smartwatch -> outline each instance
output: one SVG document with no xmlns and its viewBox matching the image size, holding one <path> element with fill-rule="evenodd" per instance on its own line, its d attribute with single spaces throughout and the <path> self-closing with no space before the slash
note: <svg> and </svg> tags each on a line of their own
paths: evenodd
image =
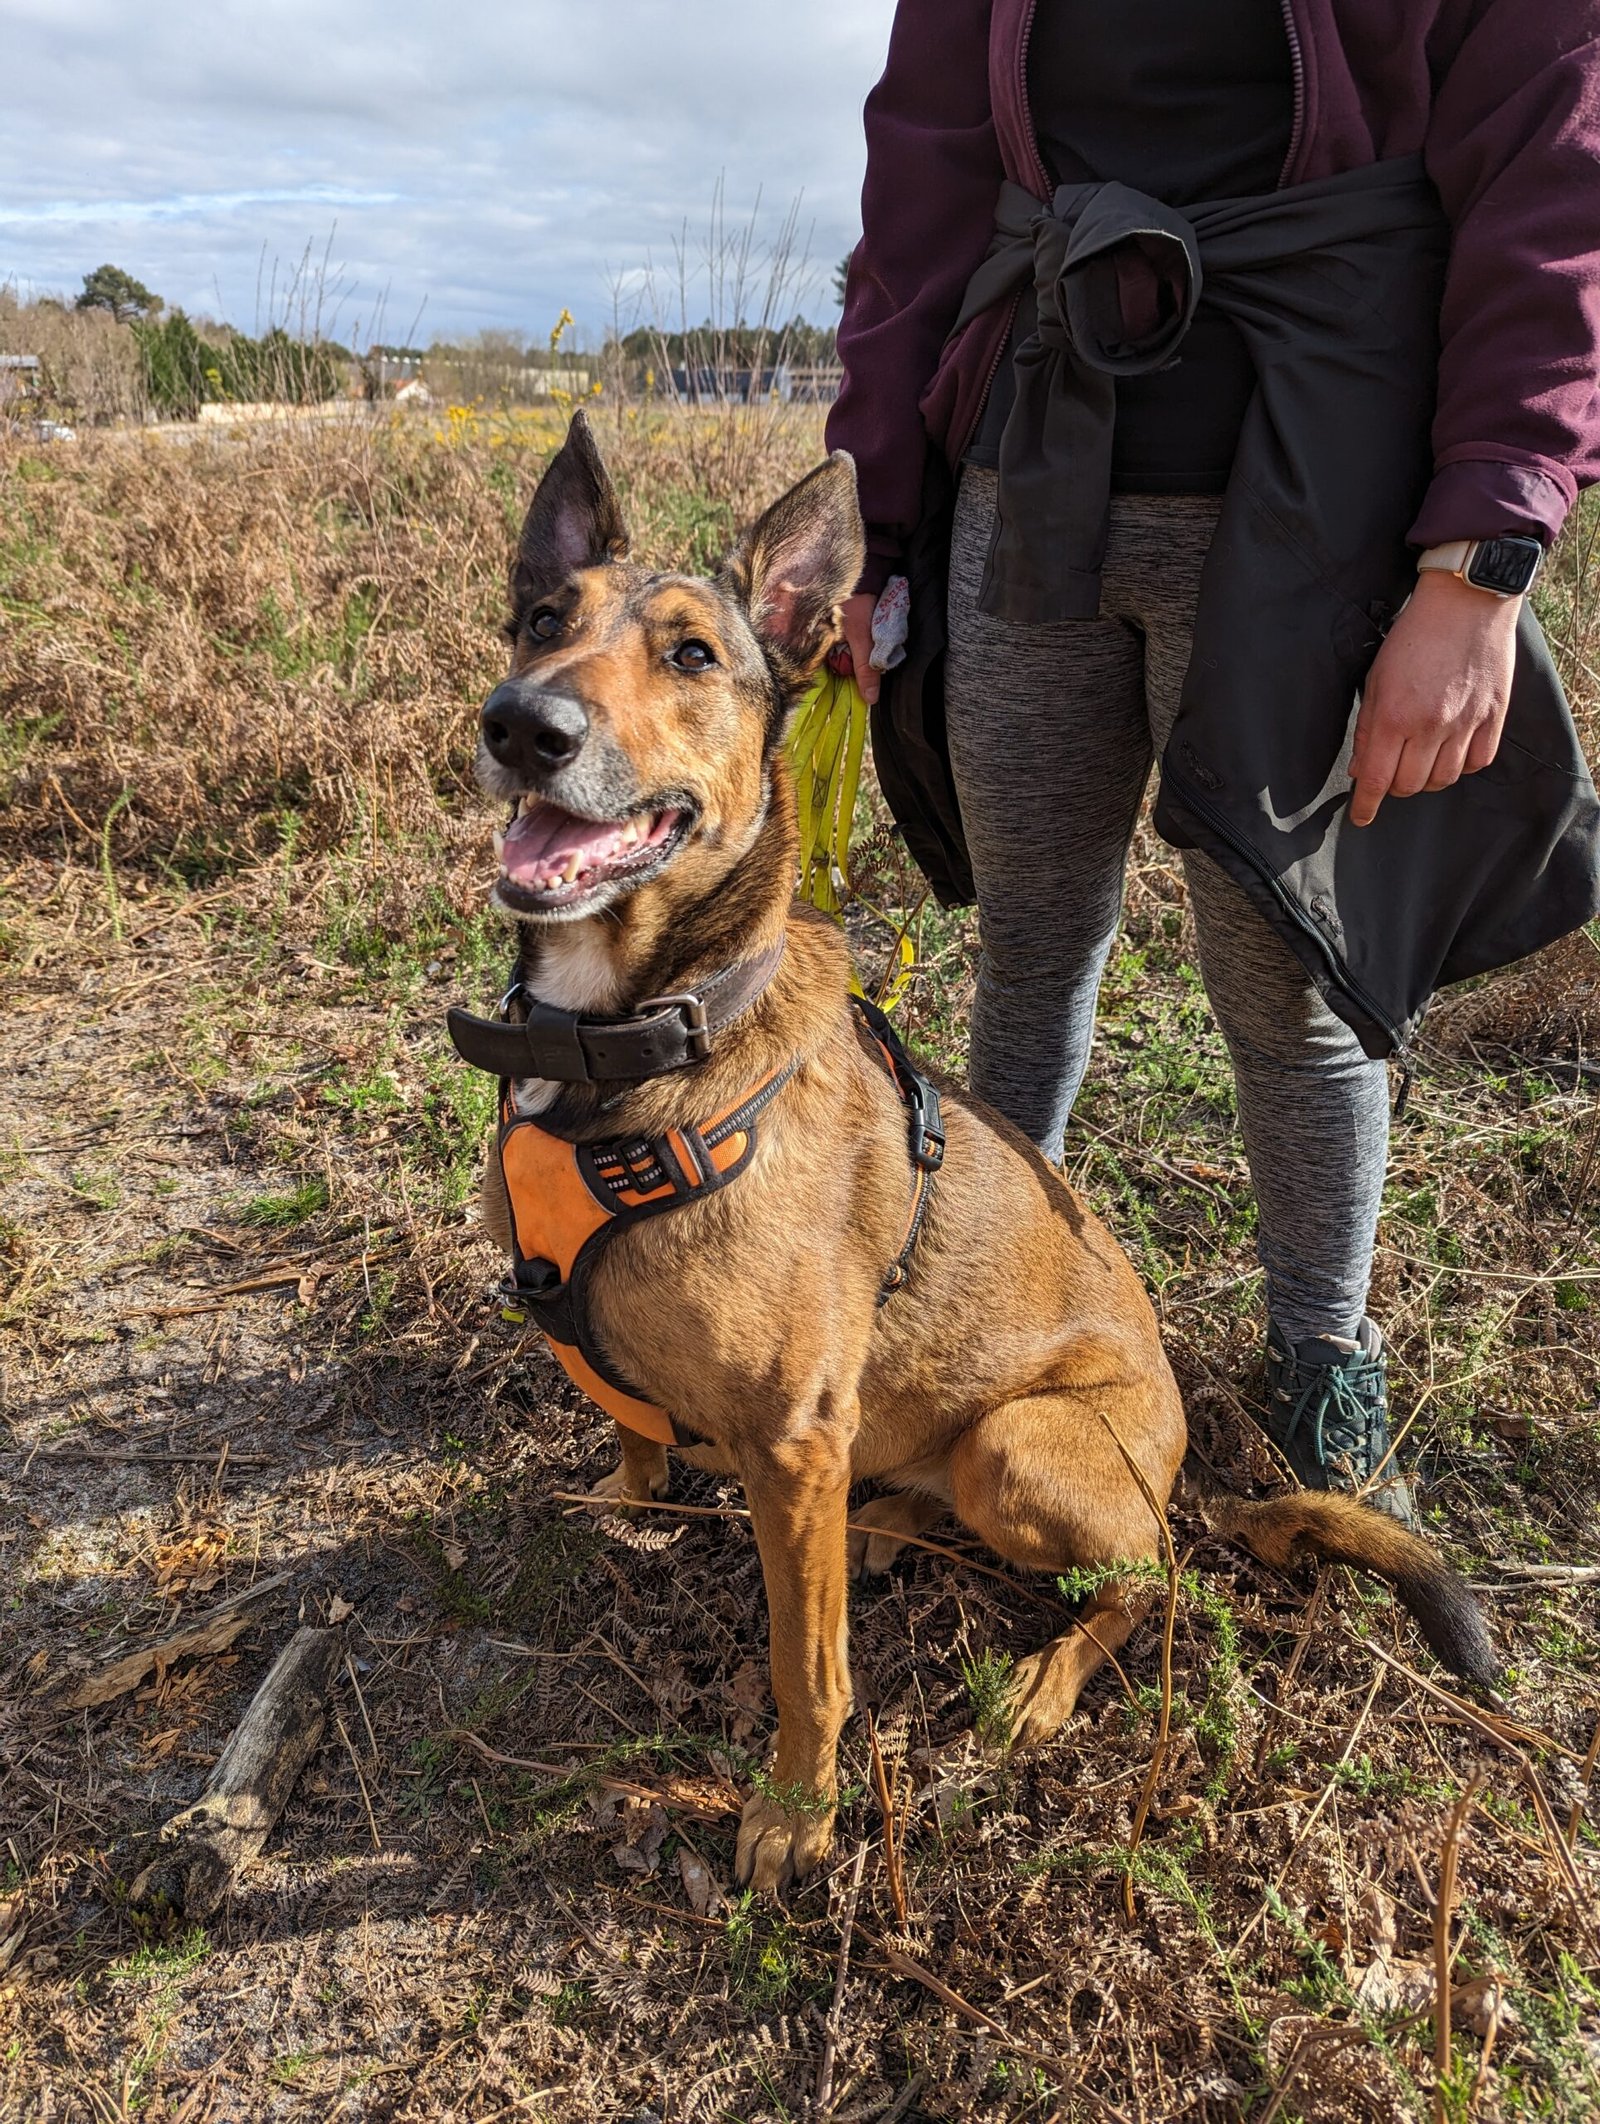
<svg viewBox="0 0 1600 2124">
<path fill-rule="evenodd" d="M 1422 553 L 1417 563 L 1419 573 L 1434 571 L 1453 574 L 1471 586 L 1502 599 L 1523 597 L 1533 586 L 1543 564 L 1546 552 L 1539 538 L 1529 535 L 1509 535 L 1480 541 L 1463 541 L 1437 546 Z"/>
</svg>

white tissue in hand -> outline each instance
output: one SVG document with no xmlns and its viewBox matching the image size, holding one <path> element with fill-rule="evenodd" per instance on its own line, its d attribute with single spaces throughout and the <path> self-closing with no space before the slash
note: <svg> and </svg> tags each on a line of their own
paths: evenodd
<svg viewBox="0 0 1600 2124">
<path fill-rule="evenodd" d="M 872 668 L 880 672 L 891 671 L 905 660 L 909 621 L 909 583 L 903 575 L 889 578 L 876 604 L 872 619 L 872 647 L 869 660 Z"/>
</svg>

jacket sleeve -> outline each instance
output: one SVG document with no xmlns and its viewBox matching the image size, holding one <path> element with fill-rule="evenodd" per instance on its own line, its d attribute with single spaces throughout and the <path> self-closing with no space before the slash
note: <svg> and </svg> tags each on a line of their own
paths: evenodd
<svg viewBox="0 0 1600 2124">
<path fill-rule="evenodd" d="M 970 278 L 987 250 L 1003 168 L 992 120 L 988 76 L 991 0 L 898 0 L 885 72 L 865 103 L 867 163 L 862 199 L 863 234 L 851 260 L 837 345 L 845 379 L 827 424 L 828 447 L 848 450 L 856 460 L 862 509 L 868 523 L 868 561 L 861 587 L 879 589 L 920 509 L 926 440 L 919 407 Z"/>
<path fill-rule="evenodd" d="M 1437 90 L 1424 154 L 1455 234 L 1443 310 L 1439 400 L 1434 435 L 1435 476 L 1411 536 L 1417 546 L 1530 531 L 1549 541 L 1559 532 L 1580 488 L 1600 478 L 1600 0 L 1472 0 L 1471 24 Z"/>
</svg>

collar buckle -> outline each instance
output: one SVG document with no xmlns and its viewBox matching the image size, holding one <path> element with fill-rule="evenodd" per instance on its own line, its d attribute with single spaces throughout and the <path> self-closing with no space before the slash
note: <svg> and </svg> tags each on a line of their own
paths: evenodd
<svg viewBox="0 0 1600 2124">
<path fill-rule="evenodd" d="M 638 1007 L 638 1016 L 653 1010 L 676 1009 L 682 1014 L 687 1032 L 690 1056 L 696 1062 L 710 1057 L 712 1042 L 704 996 L 697 993 L 685 992 L 647 998 Z"/>
</svg>

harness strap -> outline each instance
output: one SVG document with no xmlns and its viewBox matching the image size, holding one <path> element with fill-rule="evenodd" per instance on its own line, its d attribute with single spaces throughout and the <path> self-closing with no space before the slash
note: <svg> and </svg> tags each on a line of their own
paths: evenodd
<svg viewBox="0 0 1600 2124">
<path fill-rule="evenodd" d="M 690 1067 L 709 1057 L 716 1036 L 752 1006 L 771 981 L 785 952 L 782 937 L 757 958 L 737 963 L 708 978 L 696 991 L 651 998 L 626 1017 L 609 1017 L 560 1010 L 530 997 L 519 980 L 508 992 L 501 1009 L 519 1012 L 515 1022 L 489 1020 L 452 1006 L 447 1012 L 447 1028 L 457 1052 L 470 1064 L 503 1079 L 534 1078 L 561 1083 L 639 1081 Z"/>
<path fill-rule="evenodd" d="M 905 1284 L 932 1192 L 933 1178 L 943 1163 L 946 1142 L 939 1089 L 918 1070 L 883 1010 L 852 992 L 851 1003 L 908 1110 L 909 1147 L 913 1168 L 912 1198 L 903 1241 L 880 1286 L 877 1302 L 880 1308 Z"/>
<path fill-rule="evenodd" d="M 758 1118 L 796 1073 L 799 1058 L 790 1058 L 731 1108 L 702 1125 L 684 1124 L 660 1136 L 578 1145 L 553 1136 L 533 1118 L 515 1116 L 509 1084 L 502 1091 L 500 1155 L 512 1208 L 513 1266 L 502 1293 L 525 1308 L 575 1382 L 620 1422 L 662 1443 L 687 1444 L 692 1438 L 669 1413 L 653 1405 L 610 1358 L 593 1330 L 588 1287 L 602 1250 L 620 1230 L 729 1185 L 755 1156 Z M 565 1262 L 523 1251 L 517 1210 L 524 1188 L 544 1181 L 559 1193 L 563 1171 L 586 1230 Z"/>
</svg>

